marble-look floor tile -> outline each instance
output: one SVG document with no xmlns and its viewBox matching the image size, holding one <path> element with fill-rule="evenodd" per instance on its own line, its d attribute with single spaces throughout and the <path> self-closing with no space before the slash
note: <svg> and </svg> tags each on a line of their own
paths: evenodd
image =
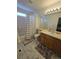
<svg viewBox="0 0 79 59">
<path fill-rule="evenodd" d="M 17 50 L 18 52 L 17 51 L 18 56 L 17 54 L 17 59 L 46 59 L 42 56 L 41 56 L 39 52 L 37 52 L 37 50 L 35 48 L 36 46 L 34 42 L 32 40 L 32 42 L 25 46 L 22 44 L 18 44 Z M 18 51 L 21 49 L 21 52 Z"/>
<path fill-rule="evenodd" d="M 36 46 L 37 46 L 35 42 L 36 41 L 33 41 L 28 44 L 24 46 L 25 45 L 21 43 L 17 44 L 17 59 L 45 59 L 45 57 L 44 57 L 37 51 Z M 56 56 L 56 55 L 53 54 L 51 57 L 51 59 L 61 59 L 61 58 Z"/>
</svg>

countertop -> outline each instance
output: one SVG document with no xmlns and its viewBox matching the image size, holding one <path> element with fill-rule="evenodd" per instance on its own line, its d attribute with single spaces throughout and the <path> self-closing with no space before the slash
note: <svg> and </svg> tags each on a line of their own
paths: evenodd
<svg viewBox="0 0 79 59">
<path fill-rule="evenodd" d="M 47 30 L 41 30 L 40 33 L 43 33 L 53 37 L 57 38 L 61 40 L 61 32 L 58 32 L 56 31 L 53 33 Z"/>
</svg>

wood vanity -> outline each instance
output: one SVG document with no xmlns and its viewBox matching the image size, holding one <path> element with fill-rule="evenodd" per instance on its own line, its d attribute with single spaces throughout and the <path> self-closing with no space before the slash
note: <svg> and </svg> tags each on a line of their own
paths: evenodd
<svg viewBox="0 0 79 59">
<path fill-rule="evenodd" d="M 39 35 L 38 40 L 40 43 L 41 44 L 45 46 L 51 50 L 59 56 L 61 56 L 61 33 L 55 32 L 56 33 L 52 33 L 47 31 L 41 31 L 40 36 Z"/>
</svg>

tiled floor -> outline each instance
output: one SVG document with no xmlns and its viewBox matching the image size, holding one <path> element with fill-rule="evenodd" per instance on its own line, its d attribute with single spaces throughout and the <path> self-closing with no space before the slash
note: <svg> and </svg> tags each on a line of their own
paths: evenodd
<svg viewBox="0 0 79 59">
<path fill-rule="evenodd" d="M 36 46 L 33 41 L 32 42 L 25 46 L 22 44 L 18 44 L 18 48 L 17 48 L 18 50 L 17 55 L 18 53 L 17 57 L 19 57 L 16 59 L 46 59 L 42 56 L 41 56 L 39 52 L 37 52 L 35 48 Z M 19 52 L 19 49 L 21 49 L 21 52 Z"/>
<path fill-rule="evenodd" d="M 36 45 L 34 41 L 32 41 L 32 42 L 24 46 L 23 44 L 19 43 L 17 49 L 18 53 L 17 51 L 17 59 L 46 59 L 35 49 Z M 54 55 L 53 54 L 51 59 L 61 59 L 59 58 Z M 20 50 L 21 48 L 21 52 Z"/>
</svg>

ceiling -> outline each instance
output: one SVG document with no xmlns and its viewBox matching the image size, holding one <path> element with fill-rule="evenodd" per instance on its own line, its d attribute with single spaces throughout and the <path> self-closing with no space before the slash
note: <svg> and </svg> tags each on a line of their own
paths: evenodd
<svg viewBox="0 0 79 59">
<path fill-rule="evenodd" d="M 18 3 L 20 3 L 26 7 L 27 6 L 35 11 L 40 12 L 43 10 L 44 10 L 51 6 L 56 4 L 56 3 L 60 1 L 61 0 L 17 0 Z"/>
</svg>

